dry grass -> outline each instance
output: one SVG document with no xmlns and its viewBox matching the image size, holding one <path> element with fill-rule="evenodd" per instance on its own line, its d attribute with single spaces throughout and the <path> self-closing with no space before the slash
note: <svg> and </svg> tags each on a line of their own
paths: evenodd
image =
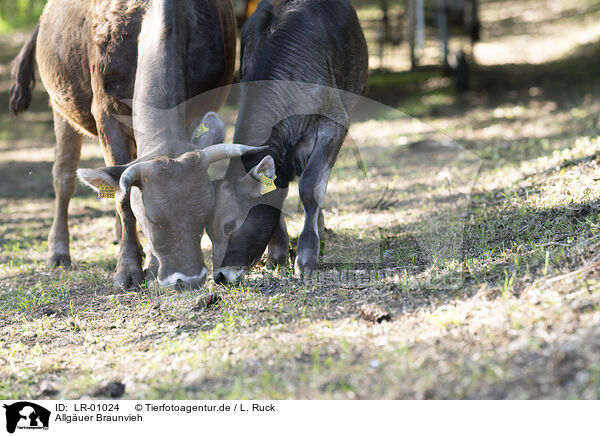
<svg viewBox="0 0 600 436">
<path fill-rule="evenodd" d="M 588 33 L 589 17 L 599 14 L 596 2 L 556 2 L 527 16 L 530 2 L 512 1 L 484 2 L 484 44 L 487 60 L 473 71 L 475 90 L 460 99 L 454 94 L 450 80 L 431 70 L 371 77 L 370 93 L 419 120 L 392 111 L 354 125 L 347 145 L 357 144 L 365 161 L 367 177 L 358 169 L 350 147 L 340 158 L 330 184 L 326 222 L 328 233 L 323 262 L 336 265 L 309 281 L 295 280 L 286 270 L 273 273 L 259 267 L 241 286 L 230 288 L 211 285 L 200 291 L 163 290 L 152 283 L 137 291 L 119 291 L 110 286 L 118 247 L 111 245 L 112 204 L 93 197 L 85 188 L 79 187 L 71 208 L 73 270 L 51 271 L 43 266 L 53 203 L 50 176 L 53 136 L 44 94 L 36 91 L 33 110 L 19 120 L 0 119 L 0 398 L 87 398 L 110 381 L 122 381 L 128 398 L 600 398 L 600 281 L 597 273 L 600 205 L 597 131 L 600 115 L 598 100 L 598 35 Z M 501 57 L 518 41 L 556 41 L 534 66 L 526 50 L 515 58 Z M 474 153 L 461 156 L 425 146 L 405 146 L 426 139 L 441 139 L 447 135 Z M 380 305 L 392 314 L 392 319 L 377 325 L 360 319 L 359 308 L 367 302 Z M 445 159 L 453 159 L 450 173 L 460 194 L 468 181 L 474 182 L 471 196 L 449 195 L 441 172 Z M 350 249 L 358 244 L 375 248 L 365 259 L 377 263 L 376 271 L 357 270 Z M 99 146 L 89 139 L 84 148 L 84 166 L 101 166 Z M 4 37 L 1 75 L 18 44 Z M 199 298 L 211 292 L 221 297 L 214 305 L 197 308 Z M 290 235 L 297 237 L 301 224 L 298 214 L 290 220 Z M 483 163 L 476 180 L 472 180 L 475 156 Z M 7 87 L 0 88 L 0 105 L 6 107 Z M 561 37 L 563 29 L 573 44 L 566 50 Z M 223 112 L 230 123 L 236 114 L 230 106 Z M 292 194 L 291 210 L 298 201 Z"/>
</svg>

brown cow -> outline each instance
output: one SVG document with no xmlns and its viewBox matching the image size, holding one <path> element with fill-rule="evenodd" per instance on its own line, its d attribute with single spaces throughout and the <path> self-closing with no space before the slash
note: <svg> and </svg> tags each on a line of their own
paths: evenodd
<svg viewBox="0 0 600 436">
<path fill-rule="evenodd" d="M 122 227 L 121 246 L 114 283 L 119 287 L 133 287 L 142 283 L 141 250 L 136 231 L 136 216 L 149 242 L 145 267 L 165 285 L 182 284 L 193 286 L 204 283 L 206 271 L 199 243 L 207 213 L 214 201 L 214 194 L 206 170 L 211 162 L 245 152 L 245 147 L 217 145 L 200 152 L 201 146 L 192 140 L 202 114 L 221 107 L 227 94 L 226 87 L 210 93 L 193 107 L 182 104 L 191 98 L 232 82 L 235 54 L 235 19 L 230 0 L 50 0 L 35 31 L 15 61 L 13 75 L 16 82 L 11 91 L 10 110 L 14 115 L 28 107 L 34 82 L 34 57 L 37 62 L 41 78 L 49 94 L 53 111 L 57 146 L 53 175 L 56 203 L 55 217 L 49 236 L 49 266 L 70 266 L 68 219 L 68 205 L 75 188 L 83 134 L 99 136 L 107 168 L 96 170 L 80 170 L 79 176 L 94 187 L 106 184 L 116 187 L 116 204 Z M 132 116 L 129 101 L 133 102 L 133 129 L 117 119 Z M 211 137 L 224 137 L 221 131 Z M 131 163 L 137 152 L 138 160 Z"/>
</svg>

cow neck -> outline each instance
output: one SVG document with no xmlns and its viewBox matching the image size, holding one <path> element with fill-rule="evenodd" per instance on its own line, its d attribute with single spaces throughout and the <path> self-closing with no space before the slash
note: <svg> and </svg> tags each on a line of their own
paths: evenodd
<svg viewBox="0 0 600 436">
<path fill-rule="evenodd" d="M 187 83 L 185 79 L 185 57 L 187 50 L 187 25 L 178 5 L 182 3 L 175 0 L 150 0 L 148 9 L 143 19 L 138 46 L 138 58 L 133 101 L 133 124 L 139 156 L 145 156 L 150 154 L 179 155 L 181 150 L 177 150 L 177 144 L 188 144 L 183 103 L 187 93 Z"/>
</svg>

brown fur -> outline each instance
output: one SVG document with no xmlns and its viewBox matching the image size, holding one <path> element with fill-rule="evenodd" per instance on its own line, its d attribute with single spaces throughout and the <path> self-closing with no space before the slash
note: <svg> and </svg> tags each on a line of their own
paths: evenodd
<svg viewBox="0 0 600 436">
<path fill-rule="evenodd" d="M 182 79 L 174 83 L 172 78 L 164 77 L 165 86 L 174 88 L 186 100 L 232 81 L 235 58 L 235 20 L 230 0 L 49 0 L 36 30 L 15 61 L 13 76 L 16 82 L 11 92 L 11 113 L 15 114 L 28 107 L 34 82 L 33 69 L 35 55 L 41 79 L 50 97 L 50 103 L 54 111 L 57 140 L 57 157 L 53 170 L 54 184 L 57 197 L 55 218 L 49 237 L 49 265 L 70 265 L 67 218 L 68 203 L 75 187 L 75 172 L 78 166 L 82 133 L 99 137 L 107 165 L 125 165 L 136 156 L 136 144 L 133 129 L 117 121 L 116 116 L 132 116 L 129 104 L 134 95 L 138 54 L 138 39 L 145 14 L 152 2 L 170 13 L 169 18 L 174 20 L 173 32 L 177 40 L 160 56 L 173 57 Z M 142 280 L 140 248 L 128 194 L 117 193 L 117 205 L 123 230 L 115 283 L 119 286 L 135 286 Z M 218 92 L 202 106 L 193 107 L 193 114 L 186 114 L 186 128 L 191 128 L 198 115 L 220 107 L 226 97 L 226 92 Z M 181 53 L 187 54 L 187 59 L 181 59 Z"/>
<path fill-rule="evenodd" d="M 23 47 L 18 55 L 13 61 L 11 71 L 11 79 L 15 82 L 10 91 L 9 112 L 11 116 L 15 116 L 28 108 L 32 99 L 32 92 L 35 86 L 35 78 L 34 63 L 37 35 L 38 37 L 39 24 L 35 29 L 32 35 Z"/>
</svg>

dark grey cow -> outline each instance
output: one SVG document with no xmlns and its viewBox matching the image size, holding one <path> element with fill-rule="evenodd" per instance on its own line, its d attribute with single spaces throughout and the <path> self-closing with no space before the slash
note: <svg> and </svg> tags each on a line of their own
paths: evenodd
<svg viewBox="0 0 600 436">
<path fill-rule="evenodd" d="M 242 98 L 234 142 L 256 146 L 268 146 L 267 150 L 231 161 L 225 179 L 215 181 L 216 205 L 206 229 L 213 243 L 214 277 L 217 282 L 231 282 L 240 278 L 244 270 L 254 265 L 268 246 L 268 261 L 270 265 L 285 265 L 288 255 L 288 236 L 281 209 L 291 180 L 300 175 L 299 194 L 305 210 L 304 228 L 299 238 L 295 269 L 297 273 L 311 272 L 318 267 L 319 242 L 323 227 L 322 205 L 324 200 L 329 176 L 348 129 L 351 109 L 365 89 L 368 70 L 367 46 L 355 11 L 347 0 L 263 0 L 243 29 L 241 76 Z M 275 176 L 276 191 L 264 195 L 260 179 Z"/>
<path fill-rule="evenodd" d="M 81 170 L 79 174 L 90 186 L 111 185 L 116 188 L 116 203 L 122 225 L 121 246 L 114 283 L 120 287 L 137 286 L 143 279 L 141 250 L 136 231 L 136 216 L 149 242 L 146 268 L 164 284 L 182 283 L 193 286 L 203 283 L 206 275 L 200 244 L 207 214 L 214 201 L 214 193 L 206 169 L 215 160 L 241 155 L 245 148 L 233 145 L 217 145 L 202 151 L 197 150 L 223 137 L 222 132 L 214 131 L 197 144 L 192 138 L 202 115 L 221 106 L 227 94 L 226 88 L 217 89 L 232 82 L 235 56 L 235 20 L 230 0 L 49 0 L 38 27 L 15 61 L 13 76 L 16 82 L 11 91 L 10 109 L 14 115 L 28 107 L 34 82 L 34 58 L 49 96 L 54 115 L 57 149 L 53 173 L 56 196 L 56 213 L 49 237 L 49 266 L 70 266 L 68 221 L 68 206 L 75 187 L 83 134 L 99 136 L 107 167 L 99 170 Z M 181 103 L 215 88 L 192 107 Z M 133 129 L 120 121 L 119 117 L 131 117 L 133 100 Z"/>
</svg>

